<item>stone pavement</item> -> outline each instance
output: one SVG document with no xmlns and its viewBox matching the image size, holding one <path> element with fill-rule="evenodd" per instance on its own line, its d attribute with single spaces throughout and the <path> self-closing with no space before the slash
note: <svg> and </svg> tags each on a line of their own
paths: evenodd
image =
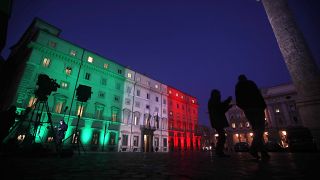
<svg viewBox="0 0 320 180">
<path fill-rule="evenodd" d="M 268 162 L 253 160 L 249 154 L 245 153 L 233 153 L 230 158 L 223 158 L 214 156 L 211 152 L 151 153 L 103 153 L 75 152 L 74 156 L 66 157 L 55 156 L 41 157 L 21 157 L 13 155 L 9 156 L 1 153 L 1 174 L 8 179 L 59 179 L 84 179 L 88 180 L 111 179 L 213 179 L 217 180 L 222 179 L 226 180 L 235 179 L 254 179 L 256 180 L 267 179 L 271 180 L 276 179 L 306 179 L 318 175 L 320 155 L 320 153 L 294 153 L 276 152 L 270 153 L 271 158 Z"/>
</svg>

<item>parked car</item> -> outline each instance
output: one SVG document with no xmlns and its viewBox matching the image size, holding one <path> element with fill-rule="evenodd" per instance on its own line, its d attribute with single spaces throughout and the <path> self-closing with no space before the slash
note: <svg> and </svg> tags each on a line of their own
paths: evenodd
<svg viewBox="0 0 320 180">
<path fill-rule="evenodd" d="M 285 148 L 281 147 L 280 144 L 274 141 L 269 141 L 265 143 L 265 148 L 266 146 L 267 151 L 272 152 L 281 152 L 285 151 Z"/>
<path fill-rule="evenodd" d="M 313 152 L 317 151 L 317 149 L 316 144 L 312 135 L 309 129 L 305 127 L 291 127 L 286 129 L 287 133 L 288 149 L 289 152 Z"/>
<path fill-rule="evenodd" d="M 235 152 L 248 152 L 249 150 L 249 144 L 246 142 L 239 142 L 235 144 L 234 147 Z"/>
</svg>

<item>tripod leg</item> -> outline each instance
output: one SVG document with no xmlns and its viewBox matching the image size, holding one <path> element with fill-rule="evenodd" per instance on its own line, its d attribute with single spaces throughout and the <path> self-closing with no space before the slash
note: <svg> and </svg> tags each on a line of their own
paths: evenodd
<svg viewBox="0 0 320 180">
<path fill-rule="evenodd" d="M 56 135 L 55 131 L 54 130 L 52 122 L 51 115 L 48 104 L 47 100 L 45 105 L 46 105 L 47 114 L 48 116 L 48 120 L 50 124 L 51 130 L 54 135 Z M 56 137 L 53 138 L 54 142 L 56 151 L 59 152 L 59 148 L 57 142 Z"/>
</svg>

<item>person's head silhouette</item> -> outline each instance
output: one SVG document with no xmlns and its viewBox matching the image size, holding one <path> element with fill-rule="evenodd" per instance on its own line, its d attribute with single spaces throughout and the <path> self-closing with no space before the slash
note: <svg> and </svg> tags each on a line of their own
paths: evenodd
<svg viewBox="0 0 320 180">
<path fill-rule="evenodd" d="M 216 89 L 213 89 L 211 92 L 211 98 L 215 101 L 220 101 L 221 97 L 220 91 Z"/>
<path fill-rule="evenodd" d="M 244 74 L 240 74 L 242 75 L 239 75 L 238 79 L 239 81 L 243 81 L 247 80 L 247 78 Z"/>
</svg>

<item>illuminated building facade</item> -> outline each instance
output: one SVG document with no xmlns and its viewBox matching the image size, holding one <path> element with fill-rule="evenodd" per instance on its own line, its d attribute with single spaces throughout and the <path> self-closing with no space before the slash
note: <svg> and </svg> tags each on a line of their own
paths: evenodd
<svg viewBox="0 0 320 180">
<path fill-rule="evenodd" d="M 197 99 L 178 90 L 172 87 L 168 87 L 168 109 L 169 115 L 168 119 L 169 125 L 168 132 L 169 130 L 169 147 L 171 151 L 183 151 L 196 150 L 200 150 L 200 143 L 201 137 L 198 131 L 198 106 Z"/>
<path fill-rule="evenodd" d="M 185 95 L 179 91 L 179 95 L 184 95 L 183 101 L 184 113 L 179 110 L 170 110 L 168 103 L 177 100 L 167 93 L 174 90 L 166 85 L 92 52 L 64 40 L 59 37 L 61 30 L 41 20 L 36 18 L 18 42 L 12 49 L 8 61 L 14 68 L 9 76 L 12 77 L 12 84 L 7 86 L 13 96 L 8 96 L 7 100 L 18 107 L 18 111 L 22 113 L 27 107 L 31 107 L 34 114 L 38 114 L 41 126 L 34 125 L 36 142 L 51 143 L 54 136 L 50 130 L 50 118 L 53 125 L 58 125 L 59 120 L 63 119 L 69 125 L 64 142 L 64 146 L 78 145 L 81 143 L 86 150 L 95 151 L 140 152 L 169 152 L 168 114 L 169 111 L 179 114 L 182 119 L 170 119 L 175 124 L 180 128 L 170 132 L 180 139 L 181 147 L 190 149 L 198 147 L 198 138 L 193 131 L 197 125 L 198 121 L 196 98 Z M 61 86 L 49 94 L 47 102 L 51 116 L 47 115 L 46 110 L 39 108 L 42 103 L 36 103 L 38 98 L 35 94 L 39 74 L 45 74 L 51 79 L 51 83 Z M 79 101 L 77 89 L 80 85 L 90 87 L 91 95 L 87 101 Z M 30 132 L 17 128 L 11 136 L 23 142 Z M 181 123 L 188 124 L 188 129 L 182 130 Z M 22 125 L 27 126 L 28 120 Z M 36 117 L 32 114 L 29 119 Z M 178 148 L 177 137 L 175 143 Z"/>
<path fill-rule="evenodd" d="M 296 105 L 297 93 L 293 84 L 284 84 L 272 87 L 260 89 L 267 105 L 267 108 L 265 112 L 266 120 L 266 130 L 264 136 L 265 142 L 269 141 L 273 141 L 279 143 L 283 147 L 287 147 L 286 140 L 286 134 L 285 132 L 286 128 L 291 127 L 302 126 L 302 121 L 298 112 Z M 242 110 L 235 105 L 227 112 L 227 116 L 230 126 L 232 127 L 228 128 L 228 133 L 232 137 L 231 140 L 234 144 L 238 142 L 247 142 L 251 144 L 253 135 L 250 124 L 247 120 Z"/>
</svg>

